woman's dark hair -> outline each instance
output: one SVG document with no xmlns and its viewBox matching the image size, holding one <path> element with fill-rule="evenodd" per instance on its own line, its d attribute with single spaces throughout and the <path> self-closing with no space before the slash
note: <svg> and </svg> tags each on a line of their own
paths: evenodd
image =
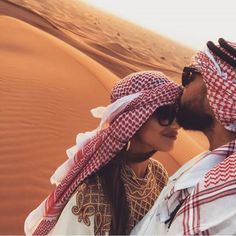
<svg viewBox="0 0 236 236">
<path fill-rule="evenodd" d="M 123 148 L 116 156 L 113 160 L 112 160 L 100 170 L 97 173 L 101 179 L 103 189 L 110 202 L 111 206 L 111 213 L 112 215 L 111 226 L 109 234 L 112 235 L 123 235 L 127 234 L 128 221 L 129 217 L 129 210 L 126 195 L 125 189 L 123 181 L 121 177 L 121 172 L 122 164 L 124 161 L 123 155 L 125 151 Z"/>
</svg>

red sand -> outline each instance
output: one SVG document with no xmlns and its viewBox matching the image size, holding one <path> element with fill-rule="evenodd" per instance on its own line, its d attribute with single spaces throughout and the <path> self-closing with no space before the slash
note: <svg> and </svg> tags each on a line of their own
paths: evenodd
<svg viewBox="0 0 236 236">
<path fill-rule="evenodd" d="M 45 198 L 52 188 L 49 182 L 49 178 L 57 166 L 66 159 L 65 150 L 74 144 L 76 133 L 92 129 L 97 126 L 98 121 L 90 116 L 89 110 L 99 105 L 105 105 L 109 103 L 109 92 L 115 81 L 133 71 L 149 69 L 161 70 L 170 76 L 174 81 L 179 81 L 180 72 L 183 65 L 187 63 L 193 51 L 160 36 L 81 4 L 66 3 L 61 0 L 52 0 L 42 4 L 35 0 L 16 0 L 15 2 L 30 9 L 21 8 L 6 1 L 0 1 L 0 27 L 1 31 L 0 42 L 0 127 L 1 137 L 0 141 L 1 171 L 0 181 L 1 187 L 0 200 L 0 234 L 23 234 L 23 221 L 27 214 Z M 191 134 L 181 131 L 174 150 L 168 154 L 160 153 L 155 157 L 163 162 L 170 174 L 194 155 L 208 147 L 206 141 L 199 133 Z"/>
</svg>

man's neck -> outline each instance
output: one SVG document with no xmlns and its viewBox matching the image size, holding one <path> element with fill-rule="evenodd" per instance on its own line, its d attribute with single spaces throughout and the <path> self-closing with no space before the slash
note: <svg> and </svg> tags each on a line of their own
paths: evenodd
<svg viewBox="0 0 236 236">
<path fill-rule="evenodd" d="M 204 133 L 207 137 L 210 145 L 209 150 L 211 151 L 223 145 L 224 145 L 233 140 L 236 140 L 236 134 L 235 132 L 231 132 L 227 130 L 221 125 L 218 123 L 216 124 L 215 124 L 213 128 L 210 130 L 205 131 Z"/>
</svg>

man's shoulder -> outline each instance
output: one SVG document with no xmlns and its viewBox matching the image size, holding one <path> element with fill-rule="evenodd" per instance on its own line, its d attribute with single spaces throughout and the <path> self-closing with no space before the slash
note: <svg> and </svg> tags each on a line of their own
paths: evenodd
<svg viewBox="0 0 236 236">
<path fill-rule="evenodd" d="M 226 184 L 226 183 L 230 184 L 235 184 L 236 180 L 236 153 L 233 153 L 233 154 L 229 156 L 222 161 L 216 166 L 213 168 L 205 175 L 204 180 L 204 188 L 209 188 L 222 185 L 222 186 Z"/>
<path fill-rule="evenodd" d="M 182 217 L 188 217 L 192 214 L 195 219 L 200 219 L 196 223 L 197 227 L 193 228 L 189 222 L 193 222 L 194 219 L 186 221 L 185 229 L 196 230 L 200 231 L 209 230 L 210 234 L 215 234 L 215 232 L 226 232 L 227 236 L 232 234 L 228 232 L 236 232 L 231 230 L 236 227 L 231 223 L 235 221 L 236 212 L 234 207 L 231 207 L 235 204 L 236 198 L 236 153 L 234 153 L 227 157 L 222 161 L 206 173 L 202 181 L 197 184 L 192 192 L 188 197 L 181 209 L 178 215 L 185 215 Z M 199 217 L 196 217 L 196 213 L 200 213 Z M 214 216 L 212 219 L 212 212 L 214 212 Z M 190 234 L 189 232 L 185 232 L 185 234 Z M 193 212 L 190 215 L 189 212 Z M 234 220 L 230 222 L 232 218 Z"/>
</svg>

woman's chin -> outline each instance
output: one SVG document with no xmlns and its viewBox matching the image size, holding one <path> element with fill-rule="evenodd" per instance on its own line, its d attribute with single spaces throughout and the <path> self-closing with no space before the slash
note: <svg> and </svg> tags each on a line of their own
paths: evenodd
<svg viewBox="0 0 236 236">
<path fill-rule="evenodd" d="M 164 152 L 168 152 L 172 150 L 173 150 L 174 144 L 174 142 L 172 145 L 168 145 L 168 146 L 163 145 L 162 147 L 159 147 L 158 151 Z"/>
</svg>

